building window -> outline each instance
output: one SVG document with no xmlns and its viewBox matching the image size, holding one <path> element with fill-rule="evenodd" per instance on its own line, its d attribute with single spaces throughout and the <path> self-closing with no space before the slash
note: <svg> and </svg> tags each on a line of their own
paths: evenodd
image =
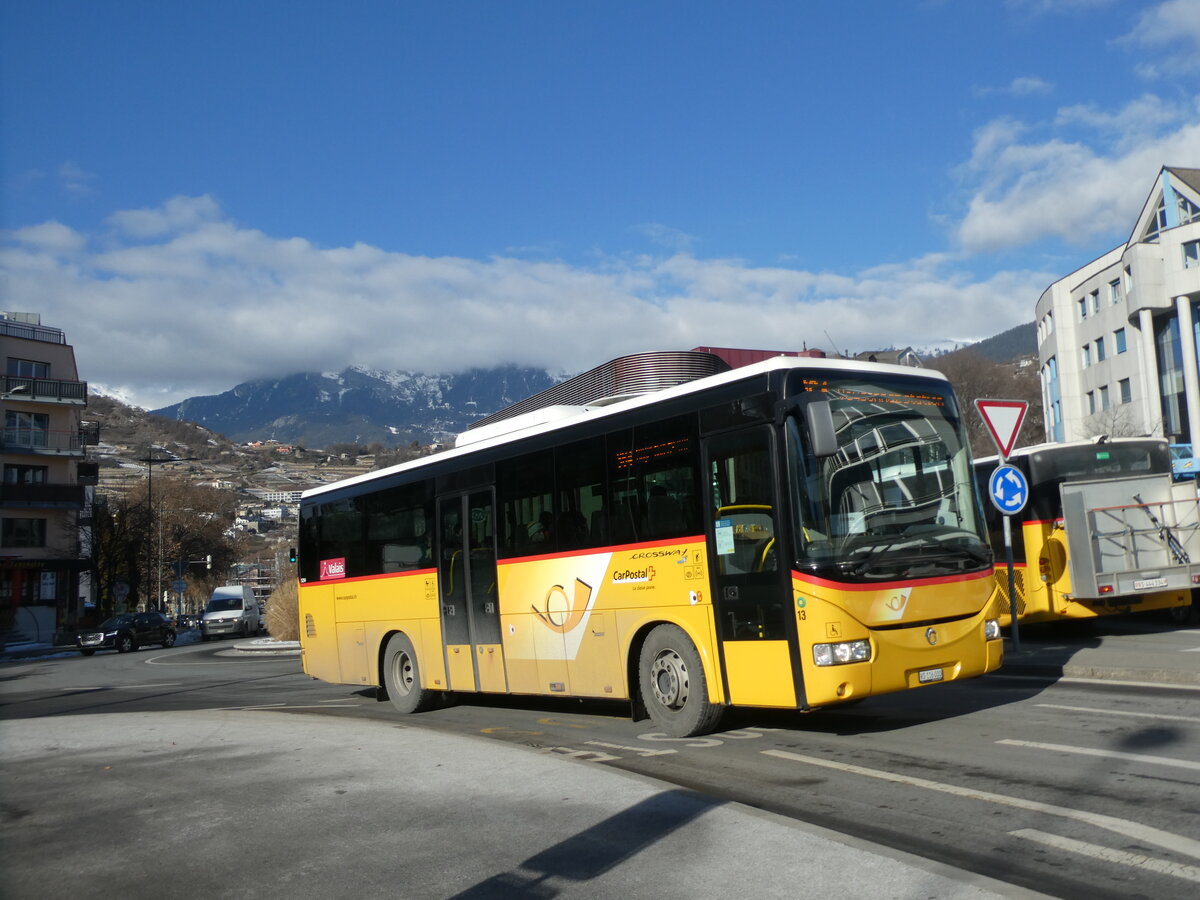
<svg viewBox="0 0 1200 900">
<path fill-rule="evenodd" d="M 5 414 L 5 425 L 4 442 L 20 447 L 43 448 L 48 446 L 49 428 L 49 416 L 45 414 L 31 413 L 21 411 L 7 410 Z"/>
<path fill-rule="evenodd" d="M 5 464 L 3 472 L 3 480 L 5 484 L 36 485 L 46 484 L 48 480 L 48 466 L 42 466 Z"/>
<path fill-rule="evenodd" d="M 4 518 L 0 530 L 0 546 L 7 548 L 38 548 L 46 546 L 46 520 L 41 518 Z"/>
<path fill-rule="evenodd" d="M 1100 398 L 1100 406 L 1101 410 L 1106 410 L 1110 407 L 1109 390 L 1107 386 L 1099 388 Z"/>
<path fill-rule="evenodd" d="M 1155 320 L 1155 339 L 1159 368 L 1159 389 L 1162 400 L 1164 434 L 1171 439 L 1180 440 L 1191 431 L 1186 401 L 1183 354 L 1178 317 L 1172 317 Z"/>
<path fill-rule="evenodd" d="M 1098 315 L 1100 308 L 1099 289 L 1091 292 L 1090 296 L 1091 300 L 1091 312 Z"/>
<path fill-rule="evenodd" d="M 1096 360 L 1098 363 L 1104 361 L 1106 357 L 1105 346 L 1105 341 L 1103 337 L 1096 338 L 1095 345 Z"/>
<path fill-rule="evenodd" d="M 6 374 L 10 376 L 37 378 L 49 378 L 49 363 L 11 357 L 7 359 Z"/>
<path fill-rule="evenodd" d="M 1125 328 L 1121 328 L 1114 332 L 1114 337 L 1116 352 L 1118 355 L 1127 351 L 1126 335 Z"/>
<path fill-rule="evenodd" d="M 1090 366 L 1091 360 L 1090 345 L 1084 345 L 1081 350 L 1081 366 L 1086 369 Z"/>
<path fill-rule="evenodd" d="M 1200 240 L 1186 242 L 1182 246 L 1185 269 L 1200 267 Z"/>
<path fill-rule="evenodd" d="M 1089 415 L 1096 413 L 1096 405 L 1094 392 L 1090 391 L 1086 393 L 1087 405 L 1087 411 Z"/>
<path fill-rule="evenodd" d="M 1134 287 L 1132 267 L 1127 265 L 1124 269 L 1124 285 L 1125 293 L 1127 296 L 1132 292 Z"/>
<path fill-rule="evenodd" d="M 1087 298 L 1085 297 L 1077 300 L 1078 306 L 1079 316 L 1081 320 L 1086 319 L 1088 314 Z"/>
<path fill-rule="evenodd" d="M 1131 388 L 1131 380 L 1127 378 L 1119 380 L 1120 403 L 1125 404 L 1130 403 L 1132 399 Z"/>
<path fill-rule="evenodd" d="M 1120 279 L 1115 279 L 1108 284 L 1110 305 L 1118 304 L 1120 300 Z"/>
<path fill-rule="evenodd" d="M 1183 225 L 1200 219 L 1200 207 L 1198 207 L 1187 198 L 1176 192 L 1179 224 Z"/>
</svg>

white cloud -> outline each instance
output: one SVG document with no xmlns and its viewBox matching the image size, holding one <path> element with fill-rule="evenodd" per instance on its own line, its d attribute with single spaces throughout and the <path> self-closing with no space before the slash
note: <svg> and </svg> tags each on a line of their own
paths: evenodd
<svg viewBox="0 0 1200 900">
<path fill-rule="evenodd" d="M 1175 75 L 1200 68 L 1200 0 L 1168 0 L 1142 11 L 1132 31 L 1118 42 L 1152 49 L 1157 52 L 1152 61 L 1142 63 L 1136 69 L 1145 78 L 1157 78 Z M 1162 48 L 1167 48 L 1164 56 Z"/>
<path fill-rule="evenodd" d="M 1185 103 L 1171 103 L 1147 94 L 1112 113 L 1089 105 L 1061 108 L 1054 122 L 1034 126 L 1007 118 L 995 120 L 977 131 L 972 156 L 958 171 L 970 194 L 955 237 L 967 253 L 981 253 L 1028 245 L 1051 236 L 1077 245 L 1104 235 L 1115 235 L 1128 228 L 1152 187 L 1152 179 L 1162 165 L 1197 166 L 1200 143 L 1200 105 L 1195 98 Z M 1029 138 L 1032 134 L 1045 135 L 1039 143 Z M 1071 140 L 1057 134 L 1070 131 Z"/>
<path fill-rule="evenodd" d="M 60 185 L 65 193 L 77 197 L 87 197 L 94 193 L 91 183 L 95 176 L 85 171 L 73 162 L 68 161 L 61 164 L 58 168 L 57 173 Z"/>
<path fill-rule="evenodd" d="M 1004 94 L 1018 97 L 1050 93 L 1055 89 L 1053 84 L 1037 76 L 1017 76 L 1002 88 L 986 87 L 977 87 L 972 90 L 975 95 L 981 97 L 997 94 Z"/>
<path fill-rule="evenodd" d="M 591 267 L 507 258 L 418 257 L 362 244 L 325 250 L 299 238 L 275 238 L 230 222 L 211 198 L 175 198 L 158 209 L 119 212 L 108 219 L 115 230 L 89 238 L 52 223 L 7 234 L 0 264 L 4 293 L 22 298 L 22 310 L 40 312 L 44 323 L 63 328 L 76 351 L 81 375 L 154 409 L 190 396 L 222 392 L 245 380 L 356 366 L 441 373 L 510 362 L 574 373 L 628 352 L 710 345 L 789 349 L 836 346 L 851 351 L 897 346 L 931 347 L 987 337 L 1030 319 L 1032 302 L 1055 273 L 1006 273 L 979 281 L 956 269 L 953 258 L 933 255 L 910 262 L 849 274 L 750 266 L 735 260 L 704 260 L 684 251 L 663 257 L 603 258 Z"/>
<path fill-rule="evenodd" d="M 216 219 L 220 214 L 219 206 L 212 197 L 206 195 L 198 197 L 175 197 L 169 200 L 161 208 L 120 211 L 109 217 L 108 222 L 120 232 L 128 236 L 150 238 L 192 227 L 199 223 Z"/>
<path fill-rule="evenodd" d="M 1037 76 L 1023 76 L 1012 79 L 1008 87 L 1008 92 L 1017 96 L 1049 93 L 1054 89 L 1052 84 Z"/>
</svg>

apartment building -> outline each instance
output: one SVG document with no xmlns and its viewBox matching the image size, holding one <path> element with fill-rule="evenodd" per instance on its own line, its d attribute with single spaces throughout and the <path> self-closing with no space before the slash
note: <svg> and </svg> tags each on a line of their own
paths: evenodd
<svg viewBox="0 0 1200 900">
<path fill-rule="evenodd" d="M 37 314 L 0 312 L 0 356 L 6 365 L 0 389 L 4 420 L 0 457 L 3 472 L 0 487 L 0 631 L 5 641 L 53 642 L 55 635 L 74 630 L 90 597 L 88 530 L 91 500 L 98 473 L 96 465 L 85 460 L 87 445 L 96 443 L 98 429 L 83 422 L 82 414 L 87 402 L 87 382 L 79 380 L 74 354 L 61 329 L 43 326 Z"/>
<path fill-rule="evenodd" d="M 1127 242 L 1050 285 L 1039 299 L 1035 312 L 1047 441 L 1062 442 L 1100 436 L 1156 435 L 1200 448 L 1200 178 L 1200 169 L 1164 167 L 1159 173 Z"/>
</svg>

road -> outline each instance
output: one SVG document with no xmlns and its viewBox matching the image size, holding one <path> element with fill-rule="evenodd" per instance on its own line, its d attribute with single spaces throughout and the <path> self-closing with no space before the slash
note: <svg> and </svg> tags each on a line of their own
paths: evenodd
<svg viewBox="0 0 1200 900">
<path fill-rule="evenodd" d="M 1023 662 L 980 680 L 873 698 L 841 710 L 805 714 L 745 711 L 729 717 L 718 732 L 705 738 L 671 739 L 655 733 L 648 722 L 630 723 L 623 705 L 506 698 L 475 699 L 402 720 L 369 689 L 323 684 L 301 675 L 297 657 L 239 653 L 229 644 L 186 644 L 167 650 L 9 662 L 0 667 L 0 718 L 16 721 L 101 714 L 218 711 L 232 715 L 248 710 L 293 729 L 297 720 L 395 723 L 431 734 L 479 737 L 653 779 L 722 802 L 735 802 L 1048 896 L 1071 898 L 1193 897 L 1200 888 L 1200 676 L 1200 629 L 1173 629 L 1154 619 L 1134 617 L 1074 631 L 1047 629 L 1022 632 Z M 1132 676 L 1173 668 L 1176 676 L 1142 680 Z"/>
</svg>

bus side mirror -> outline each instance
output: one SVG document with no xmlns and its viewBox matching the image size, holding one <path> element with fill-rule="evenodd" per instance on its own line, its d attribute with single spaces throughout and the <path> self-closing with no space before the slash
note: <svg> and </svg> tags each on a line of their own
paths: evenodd
<svg viewBox="0 0 1200 900">
<path fill-rule="evenodd" d="M 802 410 L 806 424 L 810 449 L 816 457 L 826 457 L 835 454 L 839 447 L 833 422 L 831 403 L 827 400 L 812 400 L 802 405 L 793 401 L 782 401 L 776 405 L 774 418 L 776 426 L 781 426 L 789 416 L 799 417 Z"/>
<path fill-rule="evenodd" d="M 816 457 L 825 457 L 833 455 L 838 449 L 838 443 L 832 415 L 831 403 L 827 400 L 809 402 L 804 408 L 806 416 L 810 449 Z"/>
</svg>

